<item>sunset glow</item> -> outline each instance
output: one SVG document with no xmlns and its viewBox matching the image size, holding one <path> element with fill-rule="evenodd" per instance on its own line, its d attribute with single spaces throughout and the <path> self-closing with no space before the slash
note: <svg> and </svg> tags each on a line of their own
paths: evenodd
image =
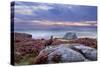
<svg viewBox="0 0 100 67">
<path fill-rule="evenodd" d="M 36 21 L 38 22 L 33 22 L 33 25 L 35 23 L 40 25 L 40 24 L 44 26 L 96 26 L 96 21 L 92 21 L 82 22 L 56 22 L 44 21 Z M 88 22 L 89 22 L 89 23 L 88 24 Z M 91 22 L 93 23 L 90 23 Z"/>
</svg>

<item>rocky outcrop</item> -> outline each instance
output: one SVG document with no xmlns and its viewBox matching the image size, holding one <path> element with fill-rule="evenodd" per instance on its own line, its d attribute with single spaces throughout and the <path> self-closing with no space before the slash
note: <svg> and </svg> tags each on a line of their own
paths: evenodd
<svg viewBox="0 0 100 67">
<path fill-rule="evenodd" d="M 69 48 L 65 45 L 60 45 L 62 46 L 58 46 L 58 48 L 54 51 L 48 55 L 48 59 L 49 63 L 55 63 L 53 59 L 55 56 L 58 56 L 58 59 L 61 59 L 57 61 L 60 62 L 75 62 L 84 61 L 85 60 L 84 56 L 77 52 Z"/>
<path fill-rule="evenodd" d="M 69 40 L 73 39 L 77 39 L 77 37 L 76 33 L 70 32 L 69 32 L 65 34 L 63 38 L 64 39 L 68 39 Z"/>
<path fill-rule="evenodd" d="M 78 46 L 74 46 L 72 47 L 78 50 L 80 50 L 80 51 L 86 58 L 90 60 L 95 61 L 97 60 L 97 50 L 93 48 L 86 46 L 80 45 L 76 45 Z"/>
<path fill-rule="evenodd" d="M 15 31 L 14 35 L 15 37 L 19 37 L 28 38 L 32 38 L 32 35 L 24 33 L 16 33 Z"/>
<path fill-rule="evenodd" d="M 36 63 L 37 64 L 41 64 L 42 61 L 43 63 L 45 59 L 45 63 L 52 63 L 67 62 L 73 62 L 86 61 L 88 60 L 89 62 L 89 60 L 93 61 L 97 60 L 97 50 L 93 48 L 86 46 L 78 44 L 70 44 L 72 45 L 68 44 L 61 44 L 61 45 L 49 47 L 47 47 L 40 52 L 39 55 L 38 55 L 33 63 L 33 64 Z"/>
<path fill-rule="evenodd" d="M 52 45 L 53 41 L 53 36 L 51 36 L 51 38 L 49 40 L 45 41 L 45 46 L 47 46 Z"/>
</svg>

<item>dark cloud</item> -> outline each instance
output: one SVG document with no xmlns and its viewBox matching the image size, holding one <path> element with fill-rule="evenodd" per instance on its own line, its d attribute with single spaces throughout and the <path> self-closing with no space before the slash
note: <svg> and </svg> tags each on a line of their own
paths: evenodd
<svg viewBox="0 0 100 67">
<path fill-rule="evenodd" d="M 26 6 L 30 8 L 30 10 L 33 10 L 33 14 L 29 15 L 25 14 L 27 15 L 20 14 L 20 15 L 16 13 L 16 17 L 21 18 L 28 20 L 28 19 L 31 20 L 38 19 L 36 20 L 40 19 L 43 19 L 53 21 L 94 21 L 95 20 L 96 22 L 97 18 L 97 7 L 95 6 L 86 6 L 74 5 L 70 5 L 56 4 L 49 4 L 51 5 L 44 3 L 39 3 L 25 2 L 16 2 L 15 6 Z M 36 7 L 40 5 L 42 8 L 41 4 L 42 5 L 53 7 L 52 9 L 44 10 L 38 9 L 35 11 L 36 10 L 29 7 L 33 6 Z M 34 15 L 35 12 L 36 15 Z M 72 8 L 67 8 L 70 7 Z"/>
<path fill-rule="evenodd" d="M 12 15 L 11 15 L 12 17 L 10 18 L 17 18 L 22 20 L 24 20 L 20 22 L 19 20 L 18 22 L 20 23 L 16 23 L 17 21 L 15 23 L 15 27 L 17 30 L 17 28 L 21 29 L 19 28 L 26 29 L 31 29 L 29 28 L 34 29 L 38 27 L 36 26 L 38 25 L 34 25 L 36 24 L 33 22 L 34 24 L 32 25 L 29 24 L 31 23 L 27 21 L 37 20 L 42 21 L 44 20 L 51 21 L 51 23 L 54 22 L 78 22 L 80 23 L 82 21 L 97 21 L 97 7 L 95 6 L 87 6 L 77 5 L 61 4 L 53 4 L 43 3 L 27 2 L 12 2 L 11 7 L 12 7 L 11 12 L 12 10 Z M 41 25 L 40 27 L 37 28 L 39 28 L 41 29 Z M 96 24 L 92 24 L 90 25 L 94 25 Z"/>
</svg>

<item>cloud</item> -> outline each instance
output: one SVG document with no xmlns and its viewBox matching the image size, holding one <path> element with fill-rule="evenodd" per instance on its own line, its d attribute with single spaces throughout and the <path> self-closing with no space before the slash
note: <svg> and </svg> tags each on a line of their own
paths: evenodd
<svg viewBox="0 0 100 67">
<path fill-rule="evenodd" d="M 54 8 L 52 7 L 47 5 L 41 4 L 36 6 L 32 6 L 24 5 L 23 3 L 19 5 L 15 5 L 14 9 L 15 7 L 15 13 L 18 14 L 16 13 L 20 14 L 29 15 L 34 15 L 35 16 L 36 15 L 35 12 L 45 10 L 43 11 L 47 11 Z"/>
<path fill-rule="evenodd" d="M 97 26 L 97 21 L 83 21 L 77 22 L 73 22 L 69 21 L 71 22 L 67 21 L 56 21 L 42 20 L 25 20 L 18 18 L 14 18 L 15 23 L 18 23 L 20 25 L 21 24 L 25 25 L 24 24 L 30 25 L 33 26 L 31 25 L 36 26 L 34 25 L 41 26 Z"/>
<path fill-rule="evenodd" d="M 32 21 L 33 23 L 33 20 L 48 20 L 45 22 L 49 21 L 54 22 L 54 21 L 58 22 L 56 21 L 61 22 L 68 22 L 66 21 L 73 22 L 88 21 L 96 21 L 96 10 L 97 12 L 96 7 L 85 6 L 73 5 L 67 5 L 55 4 L 39 3 L 34 3 L 26 2 L 28 3 L 24 2 L 17 2 L 14 7 L 15 9 L 15 17 L 18 18 L 24 19 L 26 21 Z M 88 25 L 89 24 L 94 25 L 97 23 L 93 22 L 84 22 L 80 24 L 83 24 L 84 23 Z M 58 24 L 53 24 L 56 25 L 62 24 L 60 23 Z"/>
<path fill-rule="evenodd" d="M 33 14 L 32 11 L 32 10 L 27 9 L 21 10 L 23 9 L 19 10 L 15 10 L 15 13 L 27 15 L 29 15 Z"/>
<path fill-rule="evenodd" d="M 96 26 L 97 24 L 98 23 L 92 24 L 94 23 L 89 23 L 92 22 L 97 22 L 95 21 L 91 21 L 90 20 L 88 24 L 88 21 L 84 22 L 57 22 L 47 21 L 43 21 L 40 23 L 39 24 L 47 26 Z"/>
<path fill-rule="evenodd" d="M 91 21 L 79 22 L 65 22 L 61 21 L 63 22 L 56 21 L 58 22 L 53 21 L 41 20 L 34 20 L 30 21 L 24 21 L 30 24 L 28 25 L 35 25 L 48 26 L 97 26 L 97 23 L 94 23 L 97 21 Z M 90 22 L 91 22 L 91 23 L 90 24 Z"/>
<path fill-rule="evenodd" d="M 23 22 L 24 20 L 17 18 L 14 17 L 14 22 L 17 23 Z"/>
<path fill-rule="evenodd" d="M 19 14 L 30 15 L 34 15 L 33 12 L 34 11 L 27 6 L 23 5 L 17 6 L 19 5 L 15 5 L 14 9 L 15 7 L 15 14 Z"/>
<path fill-rule="evenodd" d="M 32 8 L 34 11 L 39 10 L 46 10 L 53 9 L 53 7 L 45 5 L 39 5 L 37 6 L 32 6 Z"/>
<path fill-rule="evenodd" d="M 97 24 L 97 21 L 85 21 L 85 23 L 89 24 L 89 23 L 93 24 Z"/>
<path fill-rule="evenodd" d="M 67 27 L 75 27 L 73 26 L 77 27 L 79 26 L 84 27 L 88 26 L 87 27 L 89 26 L 92 27 L 96 27 L 97 25 L 95 22 L 97 21 L 86 21 L 82 22 L 84 21 L 80 22 L 69 22 L 65 21 L 67 22 L 61 21 L 63 22 L 59 21 L 55 21 L 57 22 L 54 21 L 42 20 L 25 20 L 18 18 L 14 18 L 15 20 L 15 21 L 14 25 L 15 23 L 14 28 L 14 29 L 18 30 L 17 29 L 21 30 L 19 29 L 24 30 L 31 30 L 29 29 L 36 30 L 40 30 L 38 29 L 42 30 L 45 29 L 43 30 L 48 29 L 56 29 L 54 28 L 58 29 L 61 28 L 61 29 L 65 28 L 64 29 L 66 28 L 67 30 Z M 91 22 L 91 23 L 90 24 L 90 22 Z M 93 24 L 94 23 L 96 24 Z"/>
<path fill-rule="evenodd" d="M 83 22 L 86 24 L 90 24 L 92 26 L 97 26 L 97 21 L 87 21 Z"/>
</svg>

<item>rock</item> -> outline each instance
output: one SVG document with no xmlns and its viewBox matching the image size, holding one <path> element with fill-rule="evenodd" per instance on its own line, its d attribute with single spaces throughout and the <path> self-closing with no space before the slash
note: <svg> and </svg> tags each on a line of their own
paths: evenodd
<svg viewBox="0 0 100 67">
<path fill-rule="evenodd" d="M 69 32 L 65 34 L 63 38 L 66 39 L 70 40 L 71 39 L 77 39 L 77 35 L 76 34 L 72 32 Z"/>
<path fill-rule="evenodd" d="M 66 45 L 61 45 L 57 47 L 56 50 L 51 53 L 48 55 L 48 61 L 49 61 L 49 63 L 55 63 L 53 58 L 56 57 L 56 59 L 58 58 L 59 59 L 58 61 L 56 60 L 56 62 L 78 62 L 78 61 L 84 61 L 86 59 L 83 57 L 84 56 L 79 53 L 66 46 Z M 57 57 L 56 56 L 57 56 Z"/>
<path fill-rule="evenodd" d="M 34 64 L 38 64 L 37 63 L 39 64 L 50 63 L 59 63 L 68 62 L 72 62 L 87 61 L 93 61 L 97 60 L 97 50 L 93 48 L 86 46 L 85 46 L 81 44 L 60 44 L 62 45 L 50 46 L 46 47 L 46 48 L 41 51 L 40 51 L 39 55 L 35 58 Z"/>
<path fill-rule="evenodd" d="M 97 59 L 97 50 L 94 48 L 93 48 L 86 46 L 82 45 L 78 45 L 76 46 L 72 46 L 75 48 L 81 51 L 85 58 L 86 58 L 92 61 L 96 61 Z"/>
<path fill-rule="evenodd" d="M 39 55 L 38 55 L 33 63 L 38 64 L 36 63 L 40 64 L 44 62 L 44 63 L 52 63 L 65 62 L 73 62 L 84 61 L 85 60 L 84 56 L 79 53 L 78 52 L 73 50 L 67 46 L 65 45 L 61 45 L 59 46 L 58 46 L 54 47 L 56 46 L 48 47 L 47 47 L 40 52 Z M 45 59 L 45 62 L 44 61 Z M 41 62 L 40 63 L 40 61 L 41 61 Z"/>
<path fill-rule="evenodd" d="M 51 38 L 47 41 L 45 42 L 45 46 L 49 46 L 50 45 L 53 43 L 53 36 L 51 36 Z"/>
<path fill-rule="evenodd" d="M 14 35 L 14 37 L 19 37 L 28 38 L 32 38 L 32 35 L 24 33 L 19 33 L 15 32 Z"/>
</svg>

